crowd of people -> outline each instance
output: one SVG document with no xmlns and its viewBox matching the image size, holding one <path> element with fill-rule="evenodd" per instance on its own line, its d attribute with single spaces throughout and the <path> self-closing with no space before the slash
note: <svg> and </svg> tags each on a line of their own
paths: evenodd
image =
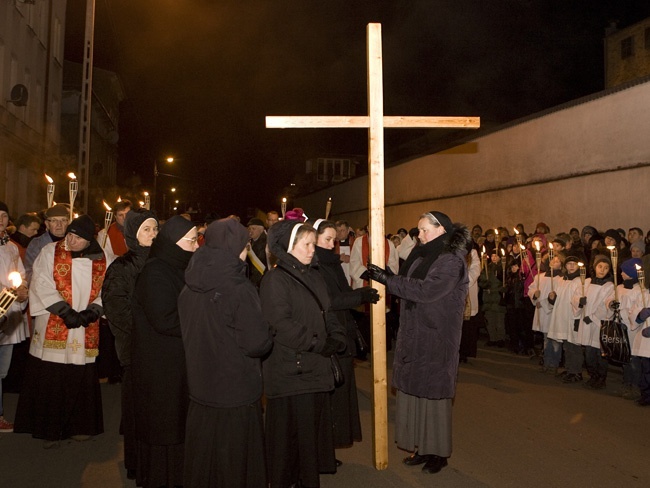
<svg viewBox="0 0 650 488">
<path fill-rule="evenodd" d="M 622 397 L 650 405 L 650 302 L 643 272 L 650 267 L 649 238 L 638 228 L 600 232 L 591 226 L 554 234 L 541 222 L 529 236 L 520 224 L 512 236 L 506 228 L 470 230 L 434 209 L 417 217 L 417 227 L 385 236 L 385 269 L 370 263 L 369 228 L 352 229 L 346 221 L 308 220 L 301 208 L 250 219 L 245 227 L 235 215 L 198 224 L 181 215 L 160 223 L 154 213 L 123 201 L 114 207 L 116 221 L 100 231 L 87 214 L 70 220 L 70 208 L 62 203 L 9 222 L 9 208 L 0 201 L 0 282 L 15 298 L 0 323 L 0 432 L 27 433 L 43 441 L 43 448 L 56 449 L 65 438 L 82 442 L 104 432 L 100 377 L 120 383 L 125 470 L 138 486 L 318 487 L 320 474 L 337 472 L 336 451 L 362 439 L 353 361 L 365 358 L 371 337 L 367 322 L 369 307 L 386 294 L 388 348 L 395 341 L 392 385 L 396 388 L 396 445 L 411 453 L 402 462 L 435 474 L 447 465 L 452 446 L 451 419 L 459 364 L 476 355 L 480 329 L 488 331 L 487 346 L 539 357 L 540 371 L 566 383 L 604 389 L 611 360 L 601 355 L 600 321 L 616 321 L 625 325 L 632 358 L 623 364 Z M 11 366 L 13 346 L 28 340 L 29 346 L 14 423 L 3 418 L 1 381 Z M 20 286 L 6 281 L 11 270 L 20 273 L 25 281 Z"/>
</svg>

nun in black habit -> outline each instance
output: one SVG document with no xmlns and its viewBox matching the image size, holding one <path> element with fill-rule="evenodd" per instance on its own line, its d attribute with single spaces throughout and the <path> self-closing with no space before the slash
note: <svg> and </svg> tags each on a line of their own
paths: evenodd
<svg viewBox="0 0 650 488">
<path fill-rule="evenodd" d="M 189 401 L 185 361 L 177 303 L 177 299 L 185 283 L 184 272 L 197 246 L 198 231 L 191 222 L 180 216 L 174 216 L 163 225 L 151 248 L 150 256 L 137 279 L 132 300 L 133 323 L 132 366 L 135 401 L 136 434 L 138 453 L 137 484 L 146 488 L 165 486 L 183 486 L 184 443 L 187 409 Z"/>
</svg>

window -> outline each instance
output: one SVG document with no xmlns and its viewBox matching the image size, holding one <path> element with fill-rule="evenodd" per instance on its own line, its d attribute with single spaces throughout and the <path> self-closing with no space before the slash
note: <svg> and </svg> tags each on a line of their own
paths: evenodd
<svg viewBox="0 0 650 488">
<path fill-rule="evenodd" d="M 625 59 L 634 56 L 634 38 L 631 36 L 626 38 L 621 41 L 621 59 Z"/>
</svg>

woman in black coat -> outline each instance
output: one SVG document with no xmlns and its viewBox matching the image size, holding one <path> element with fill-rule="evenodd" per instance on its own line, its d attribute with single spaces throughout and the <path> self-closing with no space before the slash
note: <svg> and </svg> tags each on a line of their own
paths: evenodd
<svg viewBox="0 0 650 488">
<path fill-rule="evenodd" d="M 153 213 L 144 209 L 135 209 L 127 213 L 124 226 L 124 234 L 129 251 L 112 262 L 106 273 L 102 289 L 102 301 L 105 315 L 115 339 L 116 350 L 122 369 L 121 401 L 122 417 L 120 429 L 124 436 L 124 463 L 127 470 L 127 478 L 135 480 L 137 464 L 137 453 L 135 437 L 135 426 L 134 399 L 131 368 L 131 338 L 133 326 L 131 299 L 135 286 L 137 276 L 143 267 L 149 254 L 153 240 L 158 232 L 158 222 Z"/>
<path fill-rule="evenodd" d="M 263 364 L 265 393 L 267 398 L 266 424 L 267 461 L 271 488 L 285 488 L 294 484 L 306 487 L 319 487 L 319 473 L 331 473 L 336 471 L 332 433 L 330 398 L 329 392 L 335 389 L 330 357 L 346 349 L 345 331 L 333 314 L 322 312 L 329 310 L 330 304 L 325 283 L 319 273 L 311 267 L 316 241 L 315 231 L 311 226 L 295 221 L 286 220 L 276 224 L 270 229 L 268 239 L 269 249 L 278 259 L 278 265 L 266 274 L 261 282 L 260 293 L 263 313 L 269 324 L 274 343 L 272 351 Z"/>
<path fill-rule="evenodd" d="M 358 332 L 357 325 L 350 311 L 365 303 L 375 303 L 380 299 L 376 290 L 370 287 L 366 287 L 354 290 L 349 285 L 342 268 L 339 255 L 334 252 L 336 233 L 335 223 L 324 220 L 317 220 L 314 225 L 317 231 L 317 245 L 316 249 L 317 267 L 327 286 L 328 293 L 331 303 L 331 310 L 335 313 L 338 320 L 346 329 L 347 349 L 339 357 L 345 380 L 343 384 L 335 388 L 332 394 L 332 414 L 334 425 L 334 444 L 336 448 L 347 447 L 362 440 L 353 358 L 357 355 L 355 342 Z"/>
<path fill-rule="evenodd" d="M 184 440 L 187 408 L 189 402 L 184 353 L 177 304 L 178 297 L 184 285 L 184 273 L 190 259 L 197 248 L 198 233 L 196 227 L 189 221 L 180 216 L 174 216 L 163 225 L 152 246 L 150 256 L 137 279 L 132 302 L 133 320 L 134 324 L 132 358 L 133 386 L 135 391 L 136 433 L 139 462 L 136 482 L 145 488 L 165 486 L 170 487 L 183 485 Z"/>
<path fill-rule="evenodd" d="M 261 357 L 269 351 L 272 345 L 267 325 L 264 319 L 257 290 L 246 276 L 246 245 L 249 239 L 248 230 L 235 220 L 227 218 L 211 223 L 205 231 L 205 244 L 195 253 L 185 273 L 186 285 L 178 300 L 182 334 L 187 366 L 190 402 L 187 420 L 184 485 L 196 488 L 263 488 L 267 487 L 263 437 Z"/>
<path fill-rule="evenodd" d="M 372 279 L 386 285 L 387 291 L 402 298 L 402 308 L 393 368 L 393 386 L 397 389 L 396 406 L 396 441 L 399 448 L 416 453 L 404 459 L 406 465 L 424 464 L 423 471 L 431 473 L 439 472 L 446 465 L 451 453 L 452 400 L 455 394 L 463 316 L 468 289 L 467 267 L 465 257 L 470 234 L 464 226 L 454 226 L 448 216 L 440 212 L 433 211 L 422 215 L 418 223 L 421 246 L 414 249 L 402 267 L 398 276 L 393 276 L 375 265 L 369 265 L 368 270 Z"/>
</svg>

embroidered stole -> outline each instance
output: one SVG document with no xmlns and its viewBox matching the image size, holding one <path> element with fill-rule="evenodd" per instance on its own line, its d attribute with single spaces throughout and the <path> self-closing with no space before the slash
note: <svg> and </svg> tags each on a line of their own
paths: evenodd
<svg viewBox="0 0 650 488">
<path fill-rule="evenodd" d="M 65 249 L 65 238 L 56 244 L 54 257 L 53 276 L 57 291 L 68 304 L 72 307 L 72 254 Z M 50 314 L 45 333 L 44 348 L 57 349 L 63 349 L 67 347 L 68 329 L 61 318 L 54 314 Z M 92 260 L 92 279 L 89 303 L 93 302 L 100 294 L 106 270 L 106 258 L 102 255 L 102 259 Z M 85 356 L 90 357 L 98 357 L 99 331 L 99 319 L 89 325 L 85 330 Z M 70 345 L 75 351 L 82 345 L 74 343 Z"/>
</svg>

